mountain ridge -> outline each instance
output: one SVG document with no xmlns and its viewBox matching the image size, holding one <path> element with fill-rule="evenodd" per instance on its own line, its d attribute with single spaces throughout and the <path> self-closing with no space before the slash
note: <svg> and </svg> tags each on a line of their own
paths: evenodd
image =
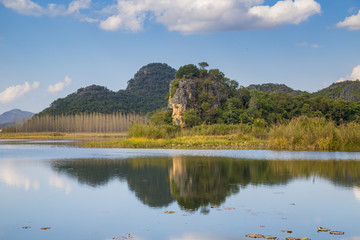
<svg viewBox="0 0 360 240">
<path fill-rule="evenodd" d="M 171 80 L 175 79 L 176 70 L 164 63 L 150 63 L 140 68 L 131 80 L 129 80 L 126 89 L 122 89 L 118 91 L 112 91 L 103 86 L 97 85 L 92 85 L 79 89 L 75 92 L 65 97 L 56 100 L 47 108 L 42 111 L 39 115 L 47 114 L 54 115 L 65 114 L 90 113 L 95 112 L 102 113 L 125 112 L 123 113 L 135 112 L 145 114 L 167 107 L 167 102 L 165 98 L 169 93 L 169 89 Z M 311 97 L 322 97 L 332 99 L 338 99 L 348 101 L 360 101 L 360 81 L 346 81 L 341 83 L 335 83 L 328 87 L 313 93 L 294 89 L 284 84 L 275 83 L 253 84 L 249 85 L 246 89 L 260 91 L 266 93 L 280 93 L 289 94 L 295 96 L 306 94 Z"/>
<path fill-rule="evenodd" d="M 135 112 L 145 114 L 167 106 L 167 102 L 165 98 L 168 92 L 170 81 L 174 78 L 176 70 L 164 63 L 151 63 L 144 66 L 135 74 L 133 78 L 128 81 L 128 87 L 124 90 L 112 91 L 103 86 L 97 85 L 91 85 L 80 89 L 64 98 L 60 98 L 56 100 L 47 108 L 38 114 L 41 115 L 48 114 L 53 115 L 66 114 L 89 113 L 95 112 L 102 113 L 125 112 L 123 113 Z"/>
<path fill-rule="evenodd" d="M 24 119 L 31 118 L 34 114 L 34 113 L 27 111 L 23 111 L 19 109 L 16 108 L 5 112 L 0 115 L 0 127 L 15 126 L 16 122 Z"/>
</svg>

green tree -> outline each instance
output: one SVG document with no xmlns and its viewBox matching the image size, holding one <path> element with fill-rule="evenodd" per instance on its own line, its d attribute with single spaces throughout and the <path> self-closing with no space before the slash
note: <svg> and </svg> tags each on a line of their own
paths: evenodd
<svg viewBox="0 0 360 240">
<path fill-rule="evenodd" d="M 176 73 L 175 76 L 176 79 L 189 78 L 194 78 L 192 77 L 198 78 L 200 75 L 200 70 L 193 64 L 189 64 L 181 67 L 179 69 Z"/>
<path fill-rule="evenodd" d="M 209 68 L 209 64 L 206 62 L 201 62 L 197 64 L 199 65 L 201 70 L 203 70 L 207 68 L 208 66 Z"/>
</svg>

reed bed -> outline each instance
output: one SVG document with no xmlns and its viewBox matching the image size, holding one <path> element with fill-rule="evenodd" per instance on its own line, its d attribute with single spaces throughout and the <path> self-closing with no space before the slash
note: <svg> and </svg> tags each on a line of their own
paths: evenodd
<svg viewBox="0 0 360 240">
<path fill-rule="evenodd" d="M 45 115 L 39 116 L 37 115 L 28 120 L 24 121 L 18 122 L 14 128 L 4 129 L 8 131 L 19 132 L 74 132 L 72 133 L 81 132 L 95 132 L 99 133 L 120 132 L 125 132 L 135 123 L 142 124 L 146 124 L 148 121 L 147 117 L 142 115 L 132 113 L 128 114 L 119 113 L 109 114 L 91 113 L 93 114 L 60 115 Z"/>
</svg>

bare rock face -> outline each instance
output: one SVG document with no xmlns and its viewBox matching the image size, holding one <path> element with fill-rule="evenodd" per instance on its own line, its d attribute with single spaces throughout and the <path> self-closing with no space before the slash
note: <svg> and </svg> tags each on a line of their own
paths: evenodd
<svg viewBox="0 0 360 240">
<path fill-rule="evenodd" d="M 174 79 L 170 84 L 170 95 L 169 100 L 168 107 L 173 110 L 172 115 L 172 119 L 175 124 L 185 127 L 185 123 L 183 117 L 183 113 L 187 110 L 193 109 L 194 110 L 202 110 L 204 102 L 208 108 L 212 109 L 216 108 L 220 106 L 221 100 L 227 97 L 228 90 L 228 86 L 222 82 L 212 80 L 208 79 Z"/>
<path fill-rule="evenodd" d="M 174 86 L 173 84 L 170 84 L 170 93 L 173 92 L 173 96 L 169 96 L 169 102 L 168 107 L 172 109 L 173 110 L 172 115 L 172 119 L 174 123 L 183 127 L 185 126 L 185 123 L 183 119 L 182 114 L 184 112 L 188 109 L 191 109 L 191 103 L 197 98 L 197 94 L 196 90 L 197 86 L 196 82 L 190 79 L 183 79 L 177 80 L 178 79 L 172 81 L 178 81 L 178 86 Z M 176 90 L 173 89 L 176 87 Z"/>
</svg>

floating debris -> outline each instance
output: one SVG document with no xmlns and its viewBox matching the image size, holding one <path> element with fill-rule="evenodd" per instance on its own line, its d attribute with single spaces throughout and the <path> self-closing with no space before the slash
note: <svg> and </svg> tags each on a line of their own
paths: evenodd
<svg viewBox="0 0 360 240">
<path fill-rule="evenodd" d="M 143 229 L 143 231 L 151 231 L 148 229 Z"/>
<path fill-rule="evenodd" d="M 265 239 L 279 239 L 275 236 L 265 236 Z"/>
<path fill-rule="evenodd" d="M 264 228 L 265 226 L 266 225 L 261 225 L 258 227 Z"/>
<path fill-rule="evenodd" d="M 312 240 L 306 237 L 302 238 L 301 238 L 287 237 L 286 240 Z"/>
<path fill-rule="evenodd" d="M 120 237 L 114 237 L 113 240 L 115 240 L 124 239 L 122 240 L 131 239 L 135 237 L 135 236 L 130 233 L 127 233 L 122 236 Z"/>
<path fill-rule="evenodd" d="M 48 230 L 52 228 L 50 227 L 45 227 L 41 228 L 41 230 Z"/>
<path fill-rule="evenodd" d="M 235 208 L 231 207 L 227 207 L 223 209 L 227 210 L 235 210 Z"/>
<path fill-rule="evenodd" d="M 254 238 L 265 238 L 265 236 L 260 234 L 248 234 L 244 236 L 247 236 L 245 237 Z"/>
<path fill-rule="evenodd" d="M 293 203 L 290 203 L 290 205 L 294 205 L 293 206 L 297 204 Z"/>
<path fill-rule="evenodd" d="M 24 226 L 21 228 L 26 229 L 30 229 L 32 227 L 30 226 Z"/>
<path fill-rule="evenodd" d="M 291 230 L 281 230 L 281 232 L 285 233 L 289 233 L 290 234 L 294 232 Z"/>
<path fill-rule="evenodd" d="M 168 214 L 174 214 L 176 212 L 172 211 L 166 211 L 163 213 Z"/>
<path fill-rule="evenodd" d="M 319 233 L 320 232 L 326 232 L 330 231 L 330 229 L 321 227 L 317 227 Z"/>
<path fill-rule="evenodd" d="M 331 231 L 330 234 L 337 235 L 344 235 L 344 232 L 338 231 Z"/>
<path fill-rule="evenodd" d="M 219 208 L 219 206 L 215 205 L 214 205 L 209 208 Z"/>
<path fill-rule="evenodd" d="M 223 209 L 216 209 L 216 211 L 223 211 Z"/>
</svg>

